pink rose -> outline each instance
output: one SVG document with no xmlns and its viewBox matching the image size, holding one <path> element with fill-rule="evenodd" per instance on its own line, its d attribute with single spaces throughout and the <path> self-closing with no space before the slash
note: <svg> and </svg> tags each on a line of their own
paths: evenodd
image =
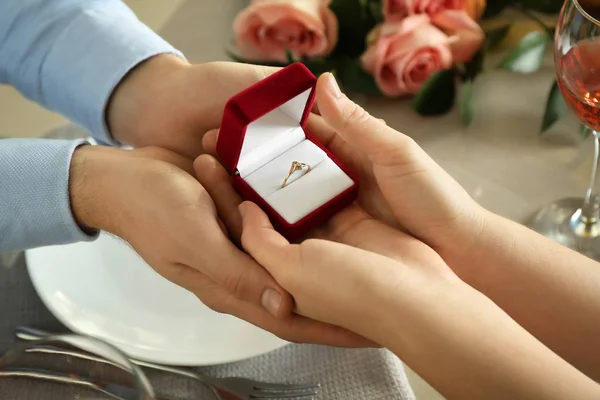
<svg viewBox="0 0 600 400">
<path fill-rule="evenodd" d="M 469 17 L 465 11 L 451 10 L 447 10 L 437 14 L 432 17 L 432 23 L 441 29 L 449 36 L 454 63 L 465 62 L 470 61 L 483 43 L 485 35 L 479 24 Z"/>
<path fill-rule="evenodd" d="M 448 10 L 466 10 L 472 18 L 477 19 L 480 17 L 485 7 L 485 0 L 384 0 L 383 7 L 383 12 L 386 21 L 395 22 L 400 20 L 409 15 L 418 14 L 424 14 L 433 15 Z"/>
<path fill-rule="evenodd" d="M 410 16 L 398 22 L 390 22 L 382 24 L 376 29 L 372 43 L 361 57 L 361 61 L 363 68 L 374 76 L 378 86 L 384 94 L 391 97 L 417 93 L 430 76 L 438 71 L 451 68 L 453 60 L 449 40 L 447 35 L 439 29 L 431 24 L 431 19 L 427 14 Z"/>
<path fill-rule="evenodd" d="M 327 56 L 337 44 L 338 24 L 335 14 L 329 9 L 330 0 L 252 0 L 251 4 L 239 13 L 234 22 L 233 27 L 237 47 L 243 56 L 251 60 L 266 61 L 276 61 L 287 62 L 286 49 L 290 51 L 297 57 Z"/>
</svg>

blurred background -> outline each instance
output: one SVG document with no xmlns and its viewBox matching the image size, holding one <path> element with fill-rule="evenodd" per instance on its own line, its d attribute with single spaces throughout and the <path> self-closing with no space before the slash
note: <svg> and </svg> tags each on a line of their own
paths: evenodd
<svg viewBox="0 0 600 400">
<path fill-rule="evenodd" d="M 145 23 L 182 51 L 193 62 L 220 60 L 232 61 L 225 52 L 232 42 L 232 31 L 230 23 L 237 12 L 247 5 L 247 0 L 229 0 L 216 2 L 215 0 L 123 0 L 137 15 Z M 0 129 L 0 135 L 7 137 L 38 137 L 55 128 L 65 125 L 67 122 L 62 116 L 44 109 L 24 98 L 14 89 L 5 85 L 0 85 L 0 119 L 3 123 Z M 510 49 L 528 32 L 541 29 L 536 23 L 517 14 L 508 12 L 502 18 L 493 20 L 494 24 L 502 23 L 506 20 L 523 19 L 521 23 L 513 24 L 500 49 Z M 550 26 L 555 23 L 555 18 L 551 17 L 545 22 Z M 205 26 L 213 22 L 213 27 Z M 215 14 L 210 16 L 204 15 L 207 13 Z"/>
</svg>

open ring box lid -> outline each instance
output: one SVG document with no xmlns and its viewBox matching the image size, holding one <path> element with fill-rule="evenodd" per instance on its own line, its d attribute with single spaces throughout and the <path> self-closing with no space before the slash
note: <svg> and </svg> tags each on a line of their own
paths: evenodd
<svg viewBox="0 0 600 400">
<path fill-rule="evenodd" d="M 332 215 L 349 205 L 356 199 L 358 191 L 358 179 L 308 131 L 305 126 L 314 102 L 316 78 L 302 63 L 295 63 L 288 66 L 232 97 L 226 104 L 218 136 L 217 153 L 222 162 L 232 175 L 233 186 L 244 199 L 254 202 L 265 211 L 276 229 L 289 240 L 300 239 L 313 228 L 327 221 Z M 294 161 L 305 163 L 312 167 L 308 173 L 305 169 L 293 173 L 284 188 L 282 184 Z"/>
</svg>

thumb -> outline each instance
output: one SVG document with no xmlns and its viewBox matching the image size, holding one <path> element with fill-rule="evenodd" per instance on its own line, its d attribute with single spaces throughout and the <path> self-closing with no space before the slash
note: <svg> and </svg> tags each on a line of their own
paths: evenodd
<svg viewBox="0 0 600 400">
<path fill-rule="evenodd" d="M 342 93 L 331 73 L 325 73 L 317 80 L 316 97 L 321 115 L 324 119 L 349 145 L 366 153 L 373 162 L 382 165 L 390 165 L 402 162 L 402 158 L 420 149 L 412 139 L 388 126 L 383 120 L 374 117 Z"/>
<path fill-rule="evenodd" d="M 202 139 L 202 145 L 205 152 L 213 156 L 213 157 L 217 157 L 216 149 L 217 147 L 217 142 L 219 131 L 218 129 L 214 129 L 205 133 Z"/>
<path fill-rule="evenodd" d="M 273 276 L 278 281 L 282 278 L 282 274 L 285 270 L 289 270 L 289 265 L 295 265 L 299 260 L 299 253 L 295 250 L 297 246 L 293 245 L 279 233 L 274 229 L 266 214 L 256 205 L 250 202 L 244 202 L 239 205 L 239 210 L 242 217 L 242 235 L 241 239 L 242 245 L 247 252 Z"/>
</svg>

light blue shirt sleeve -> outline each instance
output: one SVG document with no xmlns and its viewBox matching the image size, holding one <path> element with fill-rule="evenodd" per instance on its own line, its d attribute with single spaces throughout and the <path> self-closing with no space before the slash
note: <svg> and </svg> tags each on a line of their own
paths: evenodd
<svg viewBox="0 0 600 400">
<path fill-rule="evenodd" d="M 119 145 L 110 137 L 105 120 L 105 108 L 115 87 L 130 70 L 141 62 L 155 55 L 169 53 L 184 56 L 137 19 L 133 12 L 119 0 L 0 0 L 0 82 L 12 85 L 26 97 L 84 127 L 101 143 Z M 0 139 L 0 252 L 93 239 L 96 235 L 83 232 L 74 221 L 69 203 L 68 184 L 70 162 L 74 149 L 86 142 L 36 139 Z"/>
<path fill-rule="evenodd" d="M 72 153 L 77 146 L 86 144 L 85 140 L 76 141 L 68 140 L 34 139 L 0 139 L 0 252 L 5 252 L 54 244 L 63 244 L 86 240 L 92 240 L 98 235 L 83 232 L 76 223 L 71 211 L 68 184 L 69 169 Z"/>
</svg>

